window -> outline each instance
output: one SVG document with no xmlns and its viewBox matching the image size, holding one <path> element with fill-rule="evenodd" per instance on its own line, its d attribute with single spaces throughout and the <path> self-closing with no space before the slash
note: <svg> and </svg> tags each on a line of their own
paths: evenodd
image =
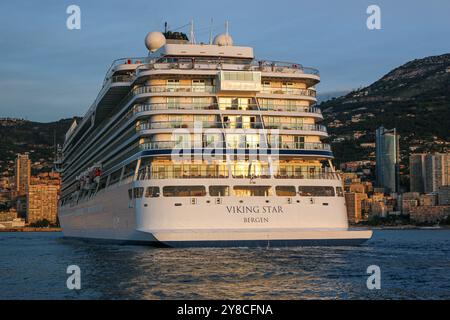
<svg viewBox="0 0 450 320">
<path fill-rule="evenodd" d="M 271 196 L 271 191 L 270 193 L 271 187 L 269 186 L 235 186 L 233 187 L 234 193 L 234 195 L 239 196 Z"/>
<path fill-rule="evenodd" d="M 338 197 L 342 197 L 344 196 L 343 189 L 342 187 L 336 187 L 336 192 Z"/>
<path fill-rule="evenodd" d="M 147 187 L 145 195 L 146 198 L 155 198 L 160 196 L 160 191 L 159 187 Z"/>
<path fill-rule="evenodd" d="M 165 186 L 167 187 L 163 187 L 163 196 L 166 197 L 191 197 L 206 196 L 206 190 L 204 186 Z"/>
<path fill-rule="evenodd" d="M 299 188 L 299 192 L 300 196 L 324 196 L 328 197 L 335 196 L 334 188 L 330 186 L 300 186 Z"/>
<path fill-rule="evenodd" d="M 98 190 L 99 191 L 105 188 L 106 187 L 107 177 L 105 176 L 101 178 L 99 183 Z"/>
<path fill-rule="evenodd" d="M 129 177 L 134 175 L 136 168 L 137 164 L 137 160 L 134 161 L 125 166 L 123 177 L 122 179 L 125 179 Z"/>
<path fill-rule="evenodd" d="M 205 92 L 205 88 L 206 88 L 205 84 L 205 80 L 192 80 L 192 86 L 193 92 Z"/>
<path fill-rule="evenodd" d="M 286 197 L 296 196 L 296 188 L 293 186 L 276 186 L 276 195 L 279 196 L 288 196 Z"/>
<path fill-rule="evenodd" d="M 109 186 L 114 184 L 118 182 L 120 178 L 122 169 L 119 169 L 117 170 L 111 174 L 109 184 Z"/>
<path fill-rule="evenodd" d="M 167 80 L 167 86 L 168 92 L 174 92 L 178 91 L 177 89 L 179 86 L 179 80 L 177 79 L 171 79 Z"/>
<path fill-rule="evenodd" d="M 210 196 L 220 197 L 223 196 L 229 196 L 229 186 L 210 186 L 209 188 L 209 192 Z"/>
<path fill-rule="evenodd" d="M 133 189 L 133 192 L 134 198 L 142 198 L 144 190 L 144 188 L 142 187 L 137 187 Z"/>
</svg>

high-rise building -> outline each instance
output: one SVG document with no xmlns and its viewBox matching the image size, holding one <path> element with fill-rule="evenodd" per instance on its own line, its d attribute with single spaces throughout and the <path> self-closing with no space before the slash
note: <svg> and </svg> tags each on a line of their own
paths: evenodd
<svg viewBox="0 0 450 320">
<path fill-rule="evenodd" d="M 32 177 L 30 185 L 28 186 L 26 200 L 26 219 L 28 223 L 34 223 L 45 219 L 53 224 L 57 222 L 57 211 L 60 187 L 60 177 L 59 173 L 42 173 L 37 176 Z"/>
<path fill-rule="evenodd" d="M 345 198 L 347 210 L 348 220 L 352 223 L 359 222 L 363 220 L 362 211 L 362 200 L 367 199 L 368 197 L 366 193 L 362 193 L 350 192 L 349 193 L 345 193 Z"/>
<path fill-rule="evenodd" d="M 412 192 L 427 193 L 437 192 L 440 186 L 446 186 L 450 185 L 450 153 L 436 153 L 434 154 L 414 154 L 410 156 L 410 187 Z"/>
<path fill-rule="evenodd" d="M 16 188 L 18 195 L 22 195 L 26 193 L 27 188 L 30 183 L 31 171 L 31 162 L 29 158 L 27 153 L 23 154 L 18 154 L 15 163 Z"/>
<path fill-rule="evenodd" d="M 425 193 L 425 160 L 426 154 L 412 154 L 409 159 L 410 167 L 410 191 L 412 192 Z"/>
<path fill-rule="evenodd" d="M 376 184 L 378 188 L 383 188 L 386 193 L 399 192 L 399 138 L 395 128 L 390 130 L 381 127 L 376 130 Z"/>
</svg>

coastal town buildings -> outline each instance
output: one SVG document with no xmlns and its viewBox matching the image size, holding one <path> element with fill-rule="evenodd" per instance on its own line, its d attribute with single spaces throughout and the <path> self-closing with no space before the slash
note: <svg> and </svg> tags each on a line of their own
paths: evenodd
<svg viewBox="0 0 450 320">
<path fill-rule="evenodd" d="M 58 203 L 60 188 L 60 175 L 56 172 L 41 173 L 35 176 L 31 176 L 31 170 L 32 164 L 28 154 L 18 154 L 14 163 L 14 176 L 3 176 L 0 180 L 0 228 L 12 228 L 23 227 L 25 223 L 29 225 L 38 224 L 45 220 L 50 224 L 57 224 L 58 220 Z"/>
<path fill-rule="evenodd" d="M 27 212 L 26 217 L 27 223 L 36 223 L 40 221 L 46 220 L 52 224 L 57 223 L 57 205 L 59 196 L 60 184 L 60 178 L 58 173 L 45 173 L 35 177 L 33 177 L 27 191 Z"/>
<path fill-rule="evenodd" d="M 15 168 L 16 186 L 16 190 L 18 195 L 22 195 L 26 193 L 27 188 L 30 183 L 31 173 L 31 162 L 27 153 L 24 154 L 18 154 L 15 161 Z"/>
<path fill-rule="evenodd" d="M 389 130 L 381 127 L 376 130 L 376 186 L 385 189 L 385 193 L 399 192 L 399 165 L 400 161 L 399 148 L 399 136 L 397 133 L 395 128 Z"/>
<path fill-rule="evenodd" d="M 437 192 L 440 186 L 446 186 L 450 185 L 450 153 L 435 153 L 433 154 L 412 154 L 410 157 L 410 190 L 413 192 L 426 193 Z"/>
</svg>

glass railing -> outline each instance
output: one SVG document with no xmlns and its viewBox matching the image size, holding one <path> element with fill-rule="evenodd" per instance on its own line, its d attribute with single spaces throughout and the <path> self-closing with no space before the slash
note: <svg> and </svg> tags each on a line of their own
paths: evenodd
<svg viewBox="0 0 450 320">
<path fill-rule="evenodd" d="M 174 104 L 160 103 L 155 104 L 138 104 L 134 106 L 132 110 L 134 114 L 142 112 L 150 111 L 167 110 L 217 110 L 218 108 L 217 104 L 206 104 L 202 103 L 202 104 L 197 103 L 185 104 Z"/>
<path fill-rule="evenodd" d="M 134 78 L 130 75 L 116 75 L 111 78 L 111 82 L 115 83 L 116 82 L 131 82 L 133 79 Z"/>
<path fill-rule="evenodd" d="M 315 90 L 307 89 L 285 88 L 284 88 L 262 87 L 261 89 L 261 93 L 275 94 L 292 95 L 299 95 L 303 96 L 316 97 L 316 92 Z"/>
<path fill-rule="evenodd" d="M 138 172 L 138 180 L 157 179 L 185 179 L 208 178 L 228 178 L 229 174 L 227 168 L 214 168 L 214 170 L 208 170 L 207 166 L 202 167 L 197 170 L 193 171 L 191 170 L 187 172 L 185 170 L 177 169 L 168 165 L 167 167 L 158 167 L 153 169 L 149 167 L 142 168 Z"/>
<path fill-rule="evenodd" d="M 297 63 L 275 61 L 261 60 L 255 60 L 250 63 L 240 59 L 224 58 L 210 59 L 198 57 L 196 58 L 162 58 L 148 63 L 148 69 L 188 69 L 211 70 L 235 70 L 250 71 L 273 72 L 296 74 L 305 74 L 319 76 L 319 72 L 317 69 L 309 67 L 305 67 Z M 122 60 L 122 63 L 127 63 L 126 59 Z"/>
<path fill-rule="evenodd" d="M 229 169 L 223 166 L 218 167 L 202 165 L 195 165 L 196 169 L 189 168 L 189 164 L 186 168 L 177 167 L 167 165 L 169 166 L 160 166 L 153 168 L 149 166 L 139 169 L 137 178 L 138 180 L 161 179 L 197 179 L 202 178 L 206 179 L 211 178 L 229 178 Z M 272 176 L 267 166 L 257 173 L 253 172 L 248 172 L 248 170 L 243 170 L 243 172 L 233 172 L 231 176 L 236 179 L 268 179 L 272 178 L 279 179 L 323 179 L 340 180 L 340 177 L 338 173 L 326 170 L 325 169 L 308 172 L 303 170 L 293 171 L 288 171 L 280 167 Z"/>
<path fill-rule="evenodd" d="M 164 129 L 187 128 L 194 128 L 195 125 L 201 125 L 202 128 L 222 128 L 222 124 L 219 122 L 196 121 L 195 121 L 161 121 L 157 122 L 142 123 L 137 126 L 138 130 Z"/>
<path fill-rule="evenodd" d="M 150 150 L 169 149 L 196 148 L 221 148 L 225 145 L 225 141 L 217 141 L 213 143 L 203 142 L 199 142 L 185 143 L 174 141 L 157 141 L 153 142 L 147 142 L 140 145 L 141 150 Z M 313 143 L 291 142 L 282 142 L 278 144 L 274 143 L 268 145 L 268 149 L 281 149 L 304 150 L 318 150 L 331 151 L 331 148 L 329 144 L 321 143 Z M 235 149 L 259 149 L 264 148 L 262 144 L 251 142 L 253 143 L 234 143 L 229 141 L 227 144 L 228 148 Z"/>
<path fill-rule="evenodd" d="M 260 105 L 259 109 L 257 104 L 239 105 L 228 105 L 212 103 L 156 103 L 152 104 L 138 104 L 134 105 L 133 110 L 133 114 L 147 111 L 170 110 L 218 110 L 225 111 L 229 110 L 248 111 L 273 111 L 296 112 L 301 112 L 310 113 L 321 114 L 321 110 L 317 107 L 295 106 L 271 105 Z"/>
<path fill-rule="evenodd" d="M 131 91 L 133 95 L 143 94 L 148 93 L 178 93 L 176 92 L 183 93 L 191 92 L 194 93 L 214 93 L 214 86 L 186 86 L 178 85 L 180 86 L 156 85 L 152 85 L 150 86 L 142 86 L 135 88 Z"/>
<path fill-rule="evenodd" d="M 327 130 L 325 126 L 316 124 L 311 124 L 293 123 L 271 122 L 267 122 L 266 120 L 265 124 L 265 128 L 268 129 L 292 130 L 297 130 L 314 131 L 327 132 Z"/>
<path fill-rule="evenodd" d="M 293 106 L 273 105 L 260 105 L 260 110 L 263 111 L 269 111 L 290 112 L 301 112 L 310 113 L 321 114 L 321 112 L 320 108 L 316 107 L 297 106 Z"/>
</svg>

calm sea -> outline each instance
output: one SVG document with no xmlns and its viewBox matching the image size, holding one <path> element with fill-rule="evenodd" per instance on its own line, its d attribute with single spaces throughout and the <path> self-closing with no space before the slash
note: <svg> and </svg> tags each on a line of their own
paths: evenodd
<svg viewBox="0 0 450 320">
<path fill-rule="evenodd" d="M 242 248 L 230 249 L 161 249 L 142 246 L 98 245 L 64 239 L 60 233 L 0 233 L 0 299 L 253 299 L 450 299 L 450 230 L 376 230 L 372 240 L 360 247 L 313 247 L 257 249 Z M 81 289 L 71 291 L 66 288 L 66 270 L 69 265 L 78 265 L 81 270 Z M 372 264 L 381 268 L 381 290 L 367 290 L 367 268 Z"/>
</svg>

